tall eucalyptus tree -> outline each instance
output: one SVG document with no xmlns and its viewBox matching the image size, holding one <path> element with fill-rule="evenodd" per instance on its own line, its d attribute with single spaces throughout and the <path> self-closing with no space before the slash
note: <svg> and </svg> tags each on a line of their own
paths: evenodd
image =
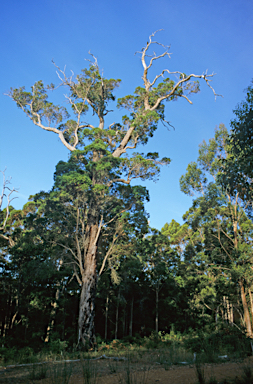
<svg viewBox="0 0 253 384">
<path fill-rule="evenodd" d="M 153 40 L 155 32 L 149 38 L 147 43 L 139 53 L 143 69 L 143 86 L 138 86 L 133 94 L 118 99 L 117 107 L 126 109 L 127 114 L 122 117 L 122 123 L 112 122 L 108 124 L 110 109 L 108 105 L 116 99 L 113 93 L 120 83 L 120 79 L 105 79 L 94 57 L 88 69 L 84 69 L 80 75 L 67 77 L 66 71 L 57 67 L 58 75 L 62 86 L 66 87 L 69 91 L 66 97 L 70 107 L 70 112 L 64 107 L 56 105 L 48 101 L 48 90 L 56 87 L 52 84 L 46 88 L 42 81 L 35 82 L 30 93 L 24 87 L 10 90 L 9 95 L 30 119 L 37 126 L 47 131 L 57 134 L 63 145 L 71 151 L 72 157 L 81 158 L 86 169 L 83 175 L 83 192 L 86 196 L 84 226 L 84 248 L 80 258 L 82 288 L 80 296 L 79 323 L 79 332 L 78 341 L 92 346 L 94 342 L 94 302 L 97 280 L 97 248 L 102 231 L 106 227 L 103 210 L 103 200 L 117 184 L 129 185 L 133 179 L 139 178 L 143 180 L 156 178 L 159 173 L 159 166 L 163 164 L 169 164 L 170 159 L 166 158 L 160 159 L 157 152 L 145 154 L 132 151 L 139 145 L 146 144 L 157 128 L 159 121 L 168 126 L 165 116 L 165 101 L 172 101 L 183 98 L 191 104 L 190 95 L 199 92 L 199 84 L 198 80 L 202 80 L 214 91 L 210 84 L 210 80 L 214 75 L 205 73 L 198 75 L 164 69 L 150 81 L 149 72 L 157 60 L 170 56 L 169 47 L 159 43 Z M 98 122 L 97 126 L 85 121 L 85 116 L 88 110 L 92 111 Z M 163 50 L 159 55 L 154 52 L 150 54 L 150 50 L 154 45 Z M 170 76 L 176 76 L 174 81 Z"/>
</svg>

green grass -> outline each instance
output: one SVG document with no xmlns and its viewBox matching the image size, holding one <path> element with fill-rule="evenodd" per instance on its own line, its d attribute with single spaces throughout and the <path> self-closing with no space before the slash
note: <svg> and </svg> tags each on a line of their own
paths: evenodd
<svg viewBox="0 0 253 384">
<path fill-rule="evenodd" d="M 67 363 L 65 362 L 63 363 L 54 363 L 50 365 L 50 369 L 48 375 L 48 376 L 50 380 L 50 384 L 68 384 L 72 373 L 72 367 L 71 363 Z"/>
<path fill-rule="evenodd" d="M 20 364 L 33 364 L 29 368 L 29 378 L 32 383 L 46 377 L 51 379 L 50 384 L 68 384 L 71 374 L 71 363 L 53 363 L 59 361 L 81 359 L 83 379 L 84 384 L 96 384 L 98 380 L 97 363 L 86 359 L 93 359 L 104 354 L 109 357 L 125 358 L 125 363 L 121 363 L 112 359 L 108 359 L 109 373 L 119 375 L 120 384 L 134 384 L 145 383 L 150 367 L 160 365 L 167 371 L 172 365 L 184 363 L 193 364 L 193 354 L 197 353 L 196 370 L 196 376 L 199 384 L 216 384 L 215 378 L 209 379 L 209 383 L 205 381 L 204 363 L 220 363 L 218 355 L 228 355 L 230 359 L 237 358 L 243 358 L 251 353 L 249 340 L 241 334 L 231 334 L 227 331 L 214 331 L 213 334 L 192 332 L 188 336 L 173 331 L 169 334 L 154 334 L 149 337 L 133 337 L 126 340 L 114 340 L 106 343 L 102 341 L 97 347 L 96 351 L 83 352 L 67 349 L 68 344 L 61 341 L 56 341 L 48 345 L 36 354 L 31 347 L 26 347 L 19 350 L 15 348 L 0 348 L 1 365 Z M 243 374 L 238 378 L 231 384 L 253 384 L 251 367 L 245 367 Z M 46 362 L 47 364 L 36 365 L 40 362 Z"/>
<path fill-rule="evenodd" d="M 37 363 L 33 364 L 28 368 L 29 372 L 28 379 L 29 377 L 30 382 L 34 383 L 35 381 L 39 380 L 44 379 L 47 377 L 48 365 L 47 363 L 43 364 L 35 364 Z"/>
<path fill-rule="evenodd" d="M 134 370 L 133 364 L 131 362 L 131 358 L 127 358 L 127 359 L 124 363 L 123 369 L 118 375 L 119 384 L 145 384 L 147 383 L 148 375 L 150 367 L 143 367 L 142 370 L 137 370 L 139 371 Z"/>
<path fill-rule="evenodd" d="M 98 376 L 97 361 L 92 361 L 90 356 L 88 354 L 88 358 L 86 359 L 81 359 L 82 368 L 84 384 L 97 384 Z"/>
</svg>

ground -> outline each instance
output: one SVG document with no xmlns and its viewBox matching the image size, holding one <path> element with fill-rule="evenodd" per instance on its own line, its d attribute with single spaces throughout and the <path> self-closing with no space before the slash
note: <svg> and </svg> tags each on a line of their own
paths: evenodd
<svg viewBox="0 0 253 384">
<path fill-rule="evenodd" d="M 157 383 L 166 384 L 195 384 L 198 382 L 196 374 L 196 366 L 191 364 L 184 366 L 180 365 L 164 366 L 156 364 L 151 365 L 143 364 L 138 361 L 131 363 L 131 367 L 124 361 L 117 361 L 102 359 L 96 361 L 97 380 L 84 381 L 83 376 L 83 369 L 80 362 L 69 363 L 64 367 L 71 370 L 71 376 L 69 384 L 81 384 L 86 383 L 95 384 L 123 384 L 127 383 L 140 384 L 153 384 Z M 234 379 L 236 376 L 241 377 L 243 373 L 243 368 L 251 366 L 253 372 L 253 356 L 246 359 L 230 362 L 226 362 L 218 364 L 206 364 L 203 366 L 207 382 L 210 377 L 215 377 L 219 383 L 225 379 Z M 26 367 L 4 368 L 0 368 L 0 383 L 14 383 L 21 384 L 36 383 L 40 384 L 63 383 L 67 383 L 67 381 L 61 380 L 56 380 L 51 378 L 31 380 L 31 366 Z M 51 363 L 50 368 L 59 373 L 59 369 L 63 370 L 63 365 L 60 363 Z M 92 376 L 93 367 L 91 363 L 88 369 Z M 83 368 L 87 371 L 87 361 Z"/>
</svg>

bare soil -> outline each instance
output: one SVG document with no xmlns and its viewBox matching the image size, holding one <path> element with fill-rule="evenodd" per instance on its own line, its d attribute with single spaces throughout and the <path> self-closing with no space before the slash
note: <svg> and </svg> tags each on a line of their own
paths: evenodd
<svg viewBox="0 0 253 384">
<path fill-rule="evenodd" d="M 198 383 L 195 365 L 189 365 L 183 366 L 179 365 L 175 365 L 165 368 L 161 365 L 153 364 L 148 366 L 137 361 L 131 364 L 131 373 L 134 377 L 131 382 L 138 384 L 194 384 Z M 243 375 L 243 370 L 246 366 L 251 367 L 253 372 L 253 356 L 240 361 L 226 362 L 219 364 L 206 364 L 203 366 L 207 383 L 210 377 L 215 377 L 218 382 L 225 379 L 230 380 Z M 113 362 L 106 360 L 96 360 L 97 376 L 96 384 L 112 384 L 125 383 L 126 369 L 126 363 L 121 361 L 117 362 Z M 13 383 L 22 384 L 27 383 L 50 384 L 53 382 L 49 378 L 41 380 L 29 380 L 29 373 L 31 373 L 31 368 L 26 367 L 4 368 L 0 368 L 0 383 Z M 84 384 L 82 372 L 82 368 L 80 363 L 70 363 L 72 370 L 71 378 L 68 384 Z"/>
</svg>

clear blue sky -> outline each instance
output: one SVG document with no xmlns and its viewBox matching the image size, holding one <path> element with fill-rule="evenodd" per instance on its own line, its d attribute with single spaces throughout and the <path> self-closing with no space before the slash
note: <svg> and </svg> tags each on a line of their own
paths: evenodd
<svg viewBox="0 0 253 384">
<path fill-rule="evenodd" d="M 228 127 L 236 104 L 244 98 L 243 90 L 248 86 L 253 76 L 253 0 L 205 0 L 130 0 L 126 1 L 106 0 L 91 1 L 81 0 L 25 0 L 2 1 L 0 21 L 1 57 L 0 104 L 0 171 L 7 167 L 6 175 L 12 176 L 13 186 L 19 188 L 19 198 L 13 201 L 15 208 L 21 208 L 31 194 L 44 190 L 48 191 L 53 186 L 53 175 L 57 161 L 68 159 L 68 152 L 55 134 L 43 131 L 32 124 L 16 106 L 12 100 L 4 95 L 12 87 L 26 86 L 28 89 L 36 80 L 42 80 L 46 83 L 57 82 L 57 77 L 51 60 L 77 74 L 87 65 L 84 59 L 88 58 L 89 49 L 98 59 L 99 66 L 103 68 L 105 77 L 122 78 L 122 83 L 115 96 L 121 96 L 133 93 L 135 87 L 142 84 L 141 78 L 142 72 L 139 57 L 133 54 L 144 46 L 150 34 L 159 29 L 165 29 L 156 36 L 161 43 L 171 45 L 171 59 L 165 59 L 155 67 L 157 73 L 163 68 L 190 73 L 200 74 L 205 71 L 218 73 L 213 80 L 212 85 L 216 91 L 225 97 L 215 100 L 211 90 L 202 82 L 201 92 L 192 98 L 193 106 L 182 100 L 166 104 L 166 116 L 176 129 L 168 131 L 161 125 L 146 150 L 158 151 L 160 155 L 170 157 L 173 163 L 167 168 L 162 170 L 160 180 L 156 183 L 148 182 L 144 184 L 149 188 L 151 201 L 145 206 L 150 215 L 150 225 L 159 229 L 166 223 L 174 219 L 182 223 L 182 216 L 191 204 L 191 198 L 181 194 L 179 187 L 179 178 L 184 173 L 189 162 L 197 160 L 198 146 L 203 139 L 207 140 L 213 136 L 215 126 L 223 123 Z M 115 118 L 112 113 L 110 118 L 113 123 Z"/>
</svg>

